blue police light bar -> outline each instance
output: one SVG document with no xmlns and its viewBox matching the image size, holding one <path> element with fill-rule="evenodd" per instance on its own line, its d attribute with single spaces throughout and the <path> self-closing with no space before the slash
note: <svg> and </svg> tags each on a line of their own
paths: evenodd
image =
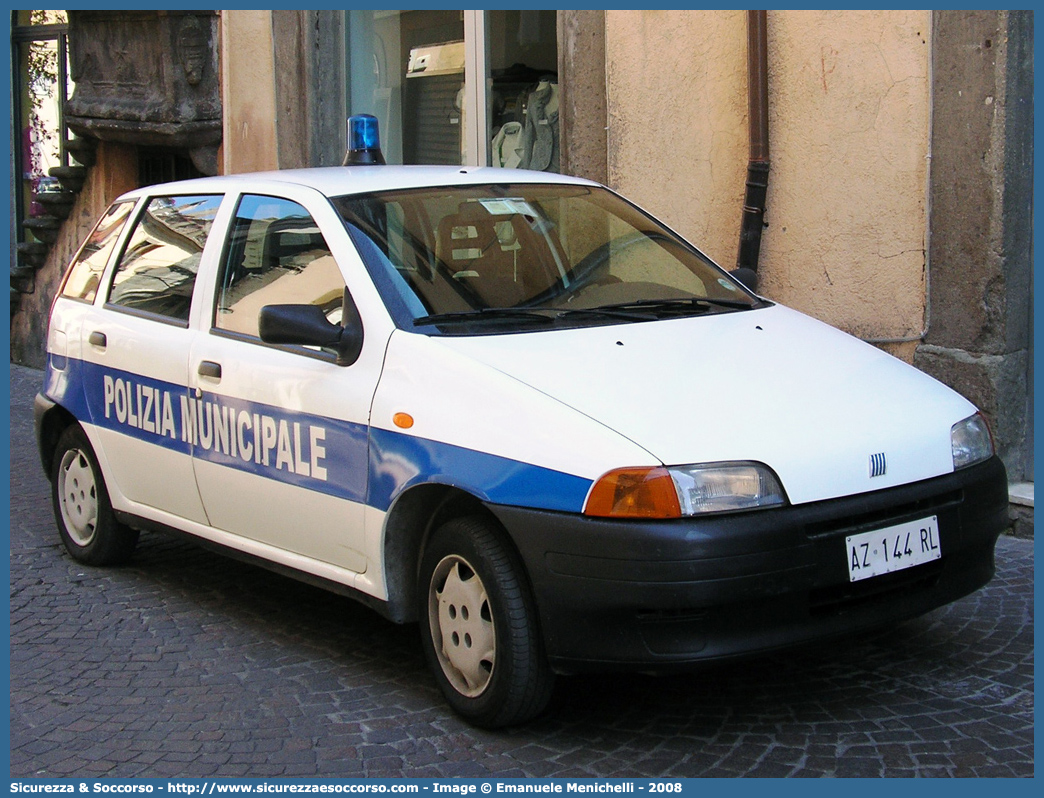
<svg viewBox="0 0 1044 798">
<path fill-rule="evenodd" d="M 385 160 L 381 151 L 378 127 L 378 120 L 375 116 L 367 114 L 349 116 L 347 123 L 347 132 L 348 148 L 342 165 L 364 165 L 385 164 Z"/>
</svg>

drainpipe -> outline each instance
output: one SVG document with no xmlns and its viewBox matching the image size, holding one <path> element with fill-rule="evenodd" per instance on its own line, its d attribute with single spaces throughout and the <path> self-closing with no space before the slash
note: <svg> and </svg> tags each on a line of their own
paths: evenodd
<svg viewBox="0 0 1044 798">
<path fill-rule="evenodd" d="M 758 264 L 766 203 L 769 167 L 767 47 L 767 13 L 763 11 L 747 11 L 748 51 L 749 163 L 736 269 L 733 274 L 756 287 Z"/>
</svg>

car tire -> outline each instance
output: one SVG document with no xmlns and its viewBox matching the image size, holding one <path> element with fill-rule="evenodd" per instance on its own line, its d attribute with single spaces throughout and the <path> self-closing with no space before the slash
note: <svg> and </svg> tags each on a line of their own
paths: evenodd
<svg viewBox="0 0 1044 798">
<path fill-rule="evenodd" d="M 72 425 L 65 429 L 59 439 L 52 463 L 52 496 L 55 518 L 63 544 L 72 557 L 81 563 L 100 566 L 118 564 L 129 559 L 138 541 L 139 532 L 122 524 L 116 519 L 96 456 L 86 435 L 80 425 Z"/>
<path fill-rule="evenodd" d="M 550 699 L 554 678 L 545 657 L 534 605 L 519 559 L 496 526 L 478 516 L 451 520 L 437 530 L 426 547 L 421 564 L 419 589 L 421 634 L 426 658 L 447 701 L 456 712 L 477 727 L 495 728 L 522 723 L 541 713 Z"/>
</svg>

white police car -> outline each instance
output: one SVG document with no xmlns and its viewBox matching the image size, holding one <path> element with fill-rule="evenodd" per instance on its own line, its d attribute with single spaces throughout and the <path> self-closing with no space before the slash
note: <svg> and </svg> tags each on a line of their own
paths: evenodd
<svg viewBox="0 0 1044 798">
<path fill-rule="evenodd" d="M 366 165 L 212 178 L 143 188 L 116 199 L 75 257 L 52 309 L 45 388 L 36 403 L 37 434 L 62 539 L 77 561 L 101 565 L 127 559 L 141 529 L 182 531 L 282 571 L 354 596 L 396 622 L 418 621 L 432 671 L 453 708 L 478 725 L 522 722 L 546 706 L 555 672 L 624 668 L 657 671 L 868 629 L 924 613 L 981 587 L 992 577 L 994 542 L 1006 519 L 1006 477 L 983 419 L 966 400 L 908 365 L 817 321 L 760 298 L 646 213 L 593 182 L 541 173 L 481 168 Z"/>
</svg>

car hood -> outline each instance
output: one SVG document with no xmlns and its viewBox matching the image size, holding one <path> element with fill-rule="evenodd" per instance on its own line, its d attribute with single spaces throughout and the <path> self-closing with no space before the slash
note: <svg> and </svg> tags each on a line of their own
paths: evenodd
<svg viewBox="0 0 1044 798">
<path fill-rule="evenodd" d="M 950 426 L 976 411 L 967 400 L 916 369 L 859 340 L 793 310 L 777 305 L 755 310 L 660 321 L 521 334 L 439 339 L 445 346 L 521 382 L 616 431 L 667 465 L 727 461 L 755 461 L 767 464 L 778 474 L 792 504 L 858 494 L 952 472 Z M 885 454 L 886 473 L 871 478 L 870 457 Z"/>
</svg>

